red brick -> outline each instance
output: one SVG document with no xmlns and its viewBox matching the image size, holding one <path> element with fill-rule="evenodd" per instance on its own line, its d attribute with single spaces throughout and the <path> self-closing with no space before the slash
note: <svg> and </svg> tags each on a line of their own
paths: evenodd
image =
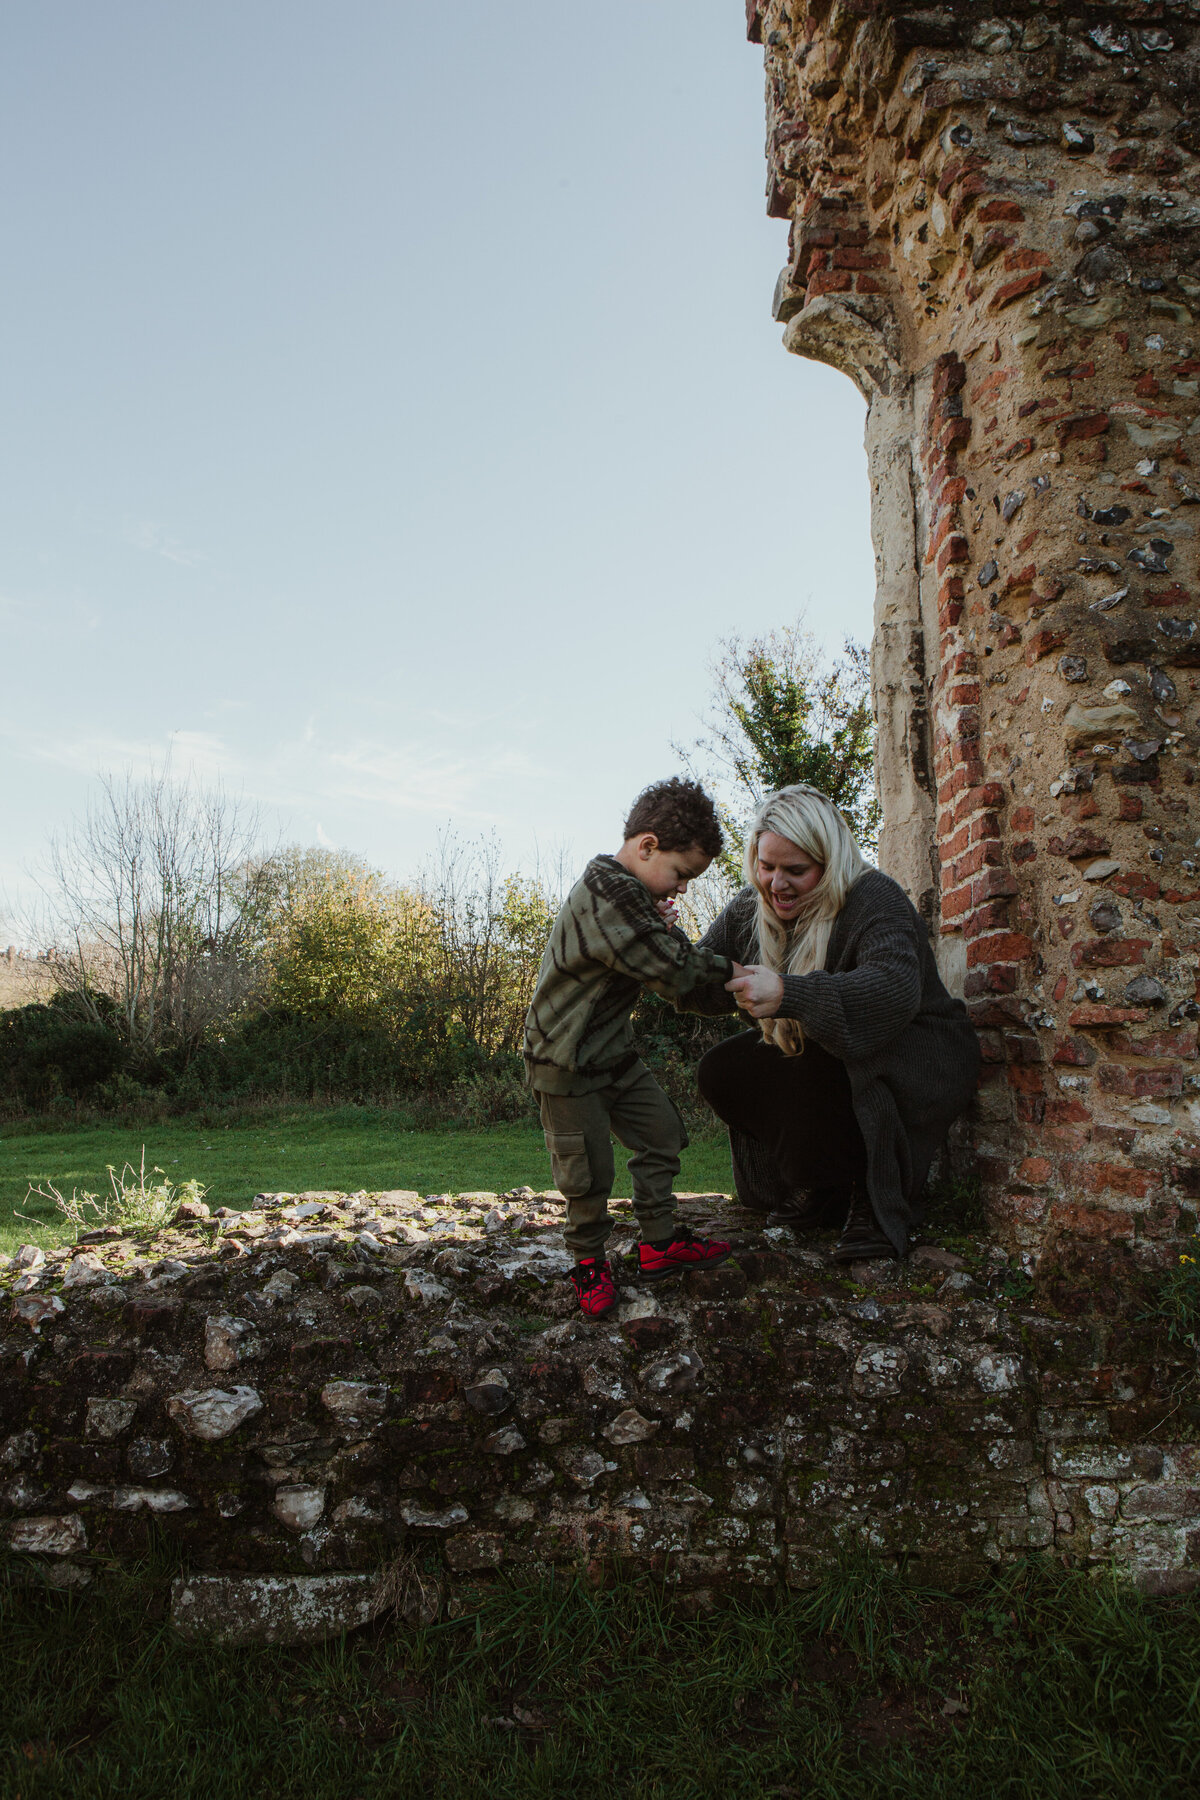
<svg viewBox="0 0 1200 1800">
<path fill-rule="evenodd" d="M 1016 1176 L 1022 1182 L 1035 1186 L 1043 1185 L 1050 1180 L 1053 1173 L 1053 1166 L 1045 1157 L 1031 1156 L 1024 1159 L 1017 1167 Z"/>
<path fill-rule="evenodd" d="M 1024 220 L 1025 215 L 1022 209 L 1015 201 L 1000 199 L 991 199 L 977 209 L 976 217 L 985 222 L 1003 221 L 1020 222 Z"/>
<path fill-rule="evenodd" d="M 968 964 L 973 967 L 983 963 L 1015 963 L 1032 956 L 1034 949 L 1033 941 L 1023 933 L 1005 932 L 977 939 L 968 949 Z"/>
<path fill-rule="evenodd" d="M 1045 282 L 1046 276 L 1044 270 L 1037 270 L 1003 284 L 996 290 L 989 302 L 989 310 L 1000 310 L 1022 296 L 1035 290 Z"/>
<path fill-rule="evenodd" d="M 1089 1066 L 1097 1060 L 1097 1052 L 1086 1040 L 1074 1035 L 1068 1035 L 1057 1039 L 1052 1059 L 1054 1063 L 1084 1067 Z"/>
<path fill-rule="evenodd" d="M 1024 660 L 1028 666 L 1032 666 L 1038 661 L 1055 650 L 1062 648 L 1068 641 L 1068 632 L 1043 628 L 1036 633 L 1026 646 Z"/>
<path fill-rule="evenodd" d="M 1108 431 L 1110 423 L 1108 414 L 1104 412 L 1095 412 L 1087 414 L 1077 414 L 1059 422 L 1056 428 L 1056 433 L 1060 447 L 1071 441 L 1090 439 Z"/>
<path fill-rule="evenodd" d="M 1004 266 L 1007 271 L 1015 271 L 1021 269 L 1043 269 L 1051 265 L 1052 258 L 1046 253 L 1023 248 L 1012 252 L 1005 256 Z"/>
<path fill-rule="evenodd" d="M 836 269 L 859 270 L 876 270 L 887 266 L 888 259 L 884 254 L 870 253 L 854 248 L 838 247 L 832 253 L 832 267 Z"/>
<path fill-rule="evenodd" d="M 963 826 L 948 842 L 941 844 L 939 853 L 942 863 L 950 861 L 965 852 L 969 844 L 969 827 Z"/>
<path fill-rule="evenodd" d="M 987 901 L 1014 897 L 1019 891 L 1017 884 L 1009 872 L 1002 867 L 992 867 L 984 870 L 971 882 L 971 896 L 973 904 L 980 905 Z"/>
<path fill-rule="evenodd" d="M 1007 1081 L 1010 1088 L 1019 1093 L 1031 1096 L 1044 1094 L 1045 1088 L 1045 1078 L 1036 1067 L 1010 1064 L 1007 1071 Z"/>
<path fill-rule="evenodd" d="M 1144 596 L 1145 604 L 1160 607 L 1179 605 L 1190 605 L 1192 601 L 1192 593 L 1176 581 L 1164 590 L 1147 591 Z"/>
<path fill-rule="evenodd" d="M 941 900 L 941 915 L 943 919 L 957 919 L 969 910 L 971 903 L 971 888 L 969 883 L 959 888 L 943 893 Z"/>
<path fill-rule="evenodd" d="M 1121 1064 L 1100 1064 L 1098 1072 L 1099 1087 L 1105 1092 L 1139 1098 L 1152 1098 L 1156 1096 L 1173 1096 L 1182 1093 L 1183 1068 L 1181 1063 L 1168 1064 L 1160 1068 L 1143 1069 Z"/>
<path fill-rule="evenodd" d="M 1112 967 L 1131 966 L 1143 962 L 1146 950 L 1150 948 L 1150 940 L 1130 940 L 1099 938 L 1073 947 L 1071 951 L 1071 961 L 1073 967 Z"/>
<path fill-rule="evenodd" d="M 846 271 L 818 271 L 810 279 L 807 285 L 807 293 L 810 298 L 829 292 L 849 292 L 852 287 L 852 276 Z"/>
<path fill-rule="evenodd" d="M 960 533 L 950 536 L 941 550 L 937 560 L 938 573 L 942 573 L 951 565 L 970 561 L 970 551 L 968 539 Z"/>
<path fill-rule="evenodd" d="M 1006 797 L 1005 788 L 999 782 L 987 782 L 969 788 L 960 798 L 955 809 L 956 822 L 985 808 L 996 808 L 1003 805 Z"/>
<path fill-rule="evenodd" d="M 1008 902 L 1003 899 L 996 899 L 975 907 L 964 923 L 964 937 L 969 940 L 978 936 L 983 932 L 1005 927 L 1008 923 Z"/>
<path fill-rule="evenodd" d="M 1103 1238 L 1132 1238 L 1134 1227 L 1132 1215 L 1126 1212 L 1095 1209 L 1068 1202 L 1054 1202 L 1050 1214 L 1052 1224 L 1064 1232 L 1082 1237 Z"/>
<path fill-rule="evenodd" d="M 1069 1015 L 1068 1023 L 1074 1027 L 1094 1030 L 1145 1022 L 1149 1016 L 1147 1009 L 1138 1007 L 1125 1007 L 1096 1003 L 1085 1003 L 1075 1008 Z"/>
<path fill-rule="evenodd" d="M 1096 1193 L 1111 1191 L 1133 1198 L 1145 1198 L 1158 1183 L 1159 1178 L 1150 1172 L 1124 1164 L 1086 1163 L 1074 1164 L 1071 1171 L 1075 1184 L 1085 1192 Z"/>
<path fill-rule="evenodd" d="M 1149 1034 L 1140 1038 L 1131 1038 L 1125 1030 L 1116 1032 L 1110 1042 L 1112 1054 L 1157 1059 L 1178 1057 L 1187 1060 L 1195 1059 L 1197 1052 L 1197 1028 L 1192 1026 Z"/>
</svg>

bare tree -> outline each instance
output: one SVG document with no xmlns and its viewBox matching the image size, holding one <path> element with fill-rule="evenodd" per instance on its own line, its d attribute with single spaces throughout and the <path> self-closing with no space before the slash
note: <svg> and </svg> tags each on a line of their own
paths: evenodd
<svg viewBox="0 0 1200 1800">
<path fill-rule="evenodd" d="M 83 818 L 50 844 L 50 882 L 60 982 L 97 1022 L 116 1023 L 133 1049 L 149 1051 L 171 1046 L 190 1054 L 208 1029 L 244 1005 L 256 978 L 261 927 L 259 885 L 246 877 L 259 841 L 260 815 L 220 789 L 175 780 L 163 769 L 143 780 L 105 775 Z"/>
</svg>

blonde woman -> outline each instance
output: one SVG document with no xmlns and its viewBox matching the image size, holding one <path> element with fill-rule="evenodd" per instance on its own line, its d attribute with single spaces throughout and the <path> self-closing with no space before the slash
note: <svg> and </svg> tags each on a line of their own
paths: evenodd
<svg viewBox="0 0 1200 1800">
<path fill-rule="evenodd" d="M 837 1260 L 903 1256 L 918 1217 L 915 1206 L 933 1156 L 953 1119 L 967 1107 L 976 1084 L 980 1051 L 963 1003 L 949 995 L 937 972 L 926 928 L 899 884 L 866 863 L 840 811 L 815 788 L 798 784 L 767 796 L 750 825 L 745 862 L 746 886 L 726 907 L 701 942 L 735 962 L 735 973 L 722 996 L 713 991 L 711 1011 L 742 1009 L 758 1026 L 708 1051 L 698 1067 L 700 1091 L 729 1129 L 735 1184 L 741 1202 L 799 1230 L 840 1225 Z"/>
</svg>

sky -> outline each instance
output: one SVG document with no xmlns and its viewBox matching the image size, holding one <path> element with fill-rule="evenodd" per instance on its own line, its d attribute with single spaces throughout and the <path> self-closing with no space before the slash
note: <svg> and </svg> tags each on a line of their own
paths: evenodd
<svg viewBox="0 0 1200 1800">
<path fill-rule="evenodd" d="M 681 767 L 673 746 L 696 737 L 718 640 L 806 619 L 828 644 L 869 633 L 873 579 L 861 399 L 843 375 L 785 354 L 769 309 L 787 226 L 764 216 L 762 51 L 745 44 L 741 0 L 605 0 L 605 6 L 464 0 L 450 10 L 411 0 L 20 1 L 6 9 L 0 70 L 3 469 L 0 473 L 1 903 L 18 922 L 48 836 L 83 809 L 100 773 L 169 765 L 259 804 L 270 838 L 348 848 L 401 879 L 428 862 L 441 832 L 495 833 L 509 867 L 616 847 L 626 806 L 641 786 Z"/>
</svg>

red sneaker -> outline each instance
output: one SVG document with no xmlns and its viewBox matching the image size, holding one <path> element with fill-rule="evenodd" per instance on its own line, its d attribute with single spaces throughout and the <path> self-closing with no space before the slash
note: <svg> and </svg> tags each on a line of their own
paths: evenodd
<svg viewBox="0 0 1200 1800">
<path fill-rule="evenodd" d="M 731 1245 L 727 1242 L 703 1238 L 685 1226 L 679 1228 L 670 1243 L 660 1250 L 645 1242 L 639 1245 L 639 1273 L 643 1280 L 659 1279 L 680 1271 L 717 1266 L 731 1256 Z"/>
<path fill-rule="evenodd" d="M 590 1317 L 601 1317 L 614 1307 L 616 1297 L 610 1264 L 592 1257 L 580 1260 L 571 1273 L 570 1278 L 575 1288 L 583 1313 Z"/>
</svg>

